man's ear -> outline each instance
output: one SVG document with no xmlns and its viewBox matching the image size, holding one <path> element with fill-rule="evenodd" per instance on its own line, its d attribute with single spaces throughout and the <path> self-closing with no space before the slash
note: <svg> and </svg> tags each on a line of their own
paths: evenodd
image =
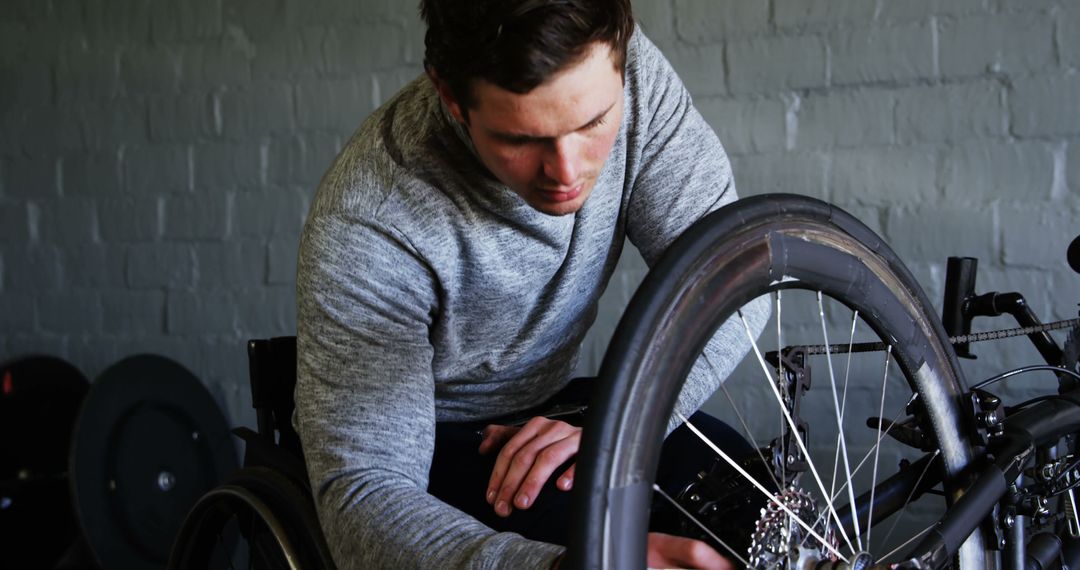
<svg viewBox="0 0 1080 570">
<path fill-rule="evenodd" d="M 467 124 L 467 118 L 460 104 L 452 92 L 448 83 L 440 78 L 433 69 L 429 69 L 427 73 L 434 85 L 440 98 L 455 120 L 462 124 Z"/>
</svg>

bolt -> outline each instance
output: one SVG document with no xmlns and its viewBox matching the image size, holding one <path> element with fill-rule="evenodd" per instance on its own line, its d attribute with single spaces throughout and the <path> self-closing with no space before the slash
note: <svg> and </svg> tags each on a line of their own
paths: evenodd
<svg viewBox="0 0 1080 570">
<path fill-rule="evenodd" d="M 795 457 L 792 455 L 788 455 L 786 459 L 788 464 L 793 464 L 795 461 Z"/>
<path fill-rule="evenodd" d="M 193 431 L 192 434 L 192 438 L 194 441 L 198 441 L 200 438 L 201 437 L 199 432 L 197 431 Z"/>
<path fill-rule="evenodd" d="M 1003 523 L 1006 528 L 1012 528 L 1015 523 L 1015 517 L 1011 514 L 1006 514 L 1003 520 Z"/>
<path fill-rule="evenodd" d="M 170 472 L 166 471 L 159 472 L 157 479 L 157 485 L 160 490 L 166 492 L 172 489 L 175 485 L 176 480 L 174 475 Z"/>
<path fill-rule="evenodd" d="M 698 502 L 702 499 L 701 498 L 698 494 L 694 494 L 690 495 L 689 500 L 692 502 Z"/>
</svg>

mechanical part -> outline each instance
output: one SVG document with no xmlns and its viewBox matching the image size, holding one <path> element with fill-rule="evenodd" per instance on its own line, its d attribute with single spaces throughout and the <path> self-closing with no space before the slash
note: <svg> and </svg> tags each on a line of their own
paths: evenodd
<svg viewBox="0 0 1080 570">
<path fill-rule="evenodd" d="M 975 456 L 963 424 L 967 411 L 960 409 L 961 392 L 955 355 L 926 297 L 895 255 L 868 229 L 840 210 L 806 197 L 758 195 L 738 201 L 707 216 L 686 231 L 654 265 L 628 307 L 605 356 L 582 444 L 575 487 L 579 499 L 565 564 L 575 568 L 639 568 L 645 565 L 646 523 L 659 447 L 675 402 L 690 369 L 718 328 L 730 321 L 738 328 L 740 308 L 765 294 L 803 288 L 856 312 L 865 328 L 894 348 L 884 368 L 886 382 L 894 370 L 894 385 L 919 393 L 923 425 L 942 454 L 947 502 L 958 494 L 951 484 Z M 950 537 L 940 550 L 943 561 L 958 555 L 960 569 L 985 568 L 988 562 L 981 529 L 973 527 L 959 542 Z M 826 425 L 838 426 L 837 420 L 803 414 L 801 418 Z M 803 486 L 821 495 L 816 472 L 812 481 L 804 476 Z M 816 435 L 819 445 L 828 446 L 830 469 L 834 444 Z M 773 374 L 763 362 L 764 382 Z M 791 429 L 789 417 L 780 419 L 784 429 Z M 892 537 L 901 543 L 912 535 Z M 870 471 L 877 459 L 869 457 Z"/>
<path fill-rule="evenodd" d="M 802 347 L 785 348 L 780 355 L 775 351 L 766 354 L 765 359 L 774 368 L 783 371 L 781 391 L 793 422 L 797 428 L 798 434 L 786 429 L 783 434 L 771 443 L 771 447 L 775 453 L 775 467 L 774 472 L 777 479 L 785 478 L 784 485 L 791 484 L 798 475 L 809 469 L 802 451 L 795 441 L 796 436 L 805 438 L 808 432 L 808 424 L 800 416 L 804 396 L 811 386 L 811 369 L 806 364 L 806 354 Z"/>
<path fill-rule="evenodd" d="M 992 439 L 1001 436 L 1004 431 L 1005 409 L 999 397 L 987 391 L 980 389 L 973 389 L 970 394 L 973 416 L 976 421 L 976 435 L 980 444 L 985 445 Z"/>
<path fill-rule="evenodd" d="M 717 458 L 707 470 L 699 473 L 697 479 L 677 495 L 676 500 L 697 522 L 689 520 L 680 513 L 672 513 L 668 521 L 656 520 L 655 507 L 653 524 L 663 529 L 672 529 L 674 534 L 694 537 L 710 543 L 721 552 L 725 552 L 724 548 L 699 528 L 698 523 L 707 528 L 729 547 L 740 553 L 747 553 L 750 546 L 749 528 L 753 528 L 767 502 L 765 497 L 727 463 Z M 774 493 L 777 489 L 771 484 L 770 467 L 760 457 L 771 457 L 770 451 L 766 449 L 759 454 L 752 454 L 740 462 L 741 467 L 761 481 L 769 482 L 768 487 Z"/>
<path fill-rule="evenodd" d="M 769 502 L 761 512 L 761 516 L 754 527 L 749 550 L 749 567 L 756 569 L 791 568 L 801 568 L 800 560 L 808 558 L 818 561 L 825 559 L 836 560 L 819 545 L 815 545 L 815 540 L 785 511 L 780 508 L 773 502 Z M 833 531 L 824 524 L 824 519 L 819 519 L 814 500 L 806 493 L 790 486 L 776 496 L 789 510 L 804 521 L 820 520 L 813 528 L 834 547 L 839 546 Z"/>
<path fill-rule="evenodd" d="M 55 357 L 35 356 L 14 360 L 0 366 L 0 537 L 3 565 L 13 568 L 50 567 L 79 541 L 78 527 L 71 501 L 67 462 L 73 428 L 79 408 L 89 388 L 87 378 L 71 364 Z"/>
<path fill-rule="evenodd" d="M 1080 273 L 1080 236 L 1077 236 L 1070 244 L 1067 249 L 1067 261 L 1069 265 L 1075 272 Z"/>
<path fill-rule="evenodd" d="M 968 346 L 975 335 L 971 335 L 971 323 L 974 317 L 985 316 L 998 316 L 1005 313 L 1011 314 L 1023 329 L 1048 364 L 1057 365 L 1061 360 L 1061 352 L 1057 345 L 1046 332 L 1052 328 L 1042 328 L 1042 324 L 1030 309 L 1022 295 L 1015 293 L 991 293 L 975 295 L 977 259 L 968 257 L 950 257 L 947 264 L 946 283 L 943 307 L 943 325 L 955 346 L 958 356 L 975 359 Z M 992 333 L 984 339 L 1005 338 Z"/>
<path fill-rule="evenodd" d="M 1038 327 L 1042 324 L 1029 307 L 1022 295 L 1015 293 L 991 293 L 975 295 L 977 259 L 968 257 L 949 257 L 947 265 L 946 283 L 943 307 L 943 324 L 948 335 L 953 338 L 957 356 L 975 359 L 969 348 L 971 323 L 976 316 L 998 316 L 1004 313 L 1012 314 L 1020 326 L 1027 328 Z M 1061 360 L 1061 350 L 1045 330 L 1032 330 L 1027 334 L 1048 364 L 1057 365 Z"/>
<path fill-rule="evenodd" d="M 1054 569 L 1060 567 L 1062 548 L 1063 544 L 1061 539 L 1052 533 L 1039 533 L 1032 537 L 1027 546 L 1025 559 L 1022 567 L 1032 570 Z"/>
<path fill-rule="evenodd" d="M 967 336 L 971 331 L 971 324 L 973 316 L 965 309 L 969 299 L 975 296 L 975 285 L 977 274 L 977 259 L 970 257 L 948 257 L 947 262 L 942 321 L 946 332 L 950 337 Z M 965 358 L 976 358 L 970 351 L 969 342 L 958 342 L 954 344 L 958 356 Z"/>
<path fill-rule="evenodd" d="M 914 417 L 908 417 L 901 421 L 893 421 L 888 419 L 870 416 L 866 421 L 866 427 L 877 430 L 880 426 L 882 434 L 910 447 L 926 451 L 932 451 L 934 446 L 931 440 L 918 424 Z"/>
<path fill-rule="evenodd" d="M 181 365 L 162 356 L 143 355 L 126 358 L 105 370 L 95 381 L 84 402 L 71 451 L 70 470 L 78 519 L 101 568 L 161 568 L 184 516 L 199 497 L 237 468 L 236 452 L 225 421 L 214 400 L 199 380 Z M 194 432 L 201 434 L 198 439 L 191 438 Z"/>
<path fill-rule="evenodd" d="M 1062 329 L 1080 327 L 1080 318 L 1074 318 L 1036 325 L 981 332 L 947 338 L 950 344 L 959 344 L 990 341 L 1020 336 L 1028 336 Z M 886 350 L 887 346 L 884 342 L 861 342 L 850 345 L 852 346 L 835 344 L 825 345 L 805 345 L 801 347 L 809 355 L 837 354 L 871 352 L 878 352 Z"/>
<path fill-rule="evenodd" d="M 1080 372 L 1080 326 L 1074 326 L 1069 332 L 1062 348 L 1062 367 L 1073 372 Z M 1074 378 L 1070 378 L 1065 376 L 1061 376 L 1059 382 L 1059 393 L 1064 393 L 1076 388 L 1080 383 Z"/>
</svg>

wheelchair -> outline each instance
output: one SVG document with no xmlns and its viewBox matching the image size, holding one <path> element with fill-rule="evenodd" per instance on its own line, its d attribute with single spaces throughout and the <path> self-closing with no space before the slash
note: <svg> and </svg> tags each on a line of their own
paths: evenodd
<svg viewBox="0 0 1080 570">
<path fill-rule="evenodd" d="M 173 544 L 167 568 L 174 570 L 248 567 L 274 569 L 331 570 L 335 568 L 319 524 L 298 436 L 290 423 L 294 407 L 293 392 L 296 381 L 296 337 L 249 340 L 247 347 L 252 401 L 257 416 L 257 431 L 243 426 L 232 431 L 244 441 L 245 448 L 242 468 L 228 477 L 224 482 L 201 497 L 188 514 Z"/>
</svg>

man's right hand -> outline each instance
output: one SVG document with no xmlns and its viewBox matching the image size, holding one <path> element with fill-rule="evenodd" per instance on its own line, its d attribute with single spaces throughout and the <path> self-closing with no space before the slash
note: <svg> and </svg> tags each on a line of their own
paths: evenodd
<svg viewBox="0 0 1080 570">
<path fill-rule="evenodd" d="M 648 533 L 647 560 L 648 568 L 691 568 L 707 570 L 733 570 L 734 566 L 714 549 L 703 541 L 660 533 Z"/>
<path fill-rule="evenodd" d="M 541 489 L 558 467 L 576 455 L 580 444 L 581 429 L 564 422 L 536 416 L 522 427 L 490 425 L 484 431 L 484 438 L 478 451 L 482 454 L 500 450 L 489 481 L 486 499 L 495 509 L 496 514 L 503 517 L 509 516 L 514 508 L 527 509 L 534 503 Z M 557 489 L 569 491 L 573 484 L 574 466 L 570 466 L 560 477 L 556 484 Z"/>
<path fill-rule="evenodd" d="M 733 570 L 734 566 L 714 549 L 704 542 L 693 539 L 653 532 L 648 534 L 647 553 L 647 568 L 652 569 L 659 569 L 682 568 L 706 570 Z M 552 570 L 558 570 L 561 564 L 562 555 L 552 565 Z"/>
</svg>

